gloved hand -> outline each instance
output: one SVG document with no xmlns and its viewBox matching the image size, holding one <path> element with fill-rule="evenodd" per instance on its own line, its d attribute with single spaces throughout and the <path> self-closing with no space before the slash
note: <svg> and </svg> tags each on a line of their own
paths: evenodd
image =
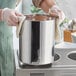
<svg viewBox="0 0 76 76">
<path fill-rule="evenodd" d="M 12 9 L 6 8 L 5 7 L 2 11 L 2 21 L 6 21 L 9 25 L 14 25 L 12 26 L 17 25 L 18 25 L 18 20 L 19 22 L 18 17 L 19 16 L 23 15 L 21 14 L 16 11 Z"/>
<path fill-rule="evenodd" d="M 65 15 L 63 11 L 61 10 L 60 9 L 57 5 L 53 5 L 49 10 L 49 13 L 51 16 L 58 17 L 58 20 L 59 26 L 61 22 L 65 19 Z"/>
<path fill-rule="evenodd" d="M 63 14 L 63 10 L 62 12 L 59 7 L 57 5 L 53 5 L 50 9 L 49 7 L 49 12 L 48 12 L 51 16 L 58 17 L 61 19 L 65 17 L 64 12 Z"/>
</svg>

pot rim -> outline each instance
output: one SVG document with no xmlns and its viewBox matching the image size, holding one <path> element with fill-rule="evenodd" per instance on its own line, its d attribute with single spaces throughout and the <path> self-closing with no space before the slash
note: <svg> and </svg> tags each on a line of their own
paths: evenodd
<svg viewBox="0 0 76 76">
<path fill-rule="evenodd" d="M 26 20 L 31 21 L 45 21 L 54 20 L 56 18 L 49 16 L 51 15 L 41 14 L 31 14 L 29 15 L 24 15 L 26 18 Z"/>
</svg>

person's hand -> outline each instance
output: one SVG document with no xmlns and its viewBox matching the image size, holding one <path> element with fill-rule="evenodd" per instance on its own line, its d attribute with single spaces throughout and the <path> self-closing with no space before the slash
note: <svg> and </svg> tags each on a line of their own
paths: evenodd
<svg viewBox="0 0 76 76">
<path fill-rule="evenodd" d="M 54 4 L 55 6 L 55 4 L 54 0 L 32 0 L 33 3 L 35 7 L 41 8 L 46 12 L 48 12 L 49 8 L 51 8 Z"/>
<path fill-rule="evenodd" d="M 65 16 L 62 10 L 60 10 L 60 9 L 57 5 L 53 5 L 49 10 L 49 12 L 48 12 L 51 16 L 55 17 L 59 17 L 57 18 L 61 19 Z"/>
<path fill-rule="evenodd" d="M 61 9 L 58 7 L 54 1 L 55 0 L 43 0 L 43 1 L 40 5 L 39 7 L 45 12 L 49 14 L 53 17 L 57 17 L 62 18 L 63 13 Z"/>
<path fill-rule="evenodd" d="M 56 4 L 54 0 L 32 0 L 33 3 L 36 7 L 40 8 L 45 12 L 49 14 L 49 15 L 53 17 L 57 17 L 62 18 L 63 13 Z"/>
<path fill-rule="evenodd" d="M 5 7 L 2 11 L 2 20 L 7 22 L 9 25 L 14 25 L 12 26 L 17 25 L 18 25 L 19 19 L 18 21 L 18 16 L 19 16 L 23 15 L 21 14 L 16 11 L 12 9 L 6 8 Z"/>
</svg>

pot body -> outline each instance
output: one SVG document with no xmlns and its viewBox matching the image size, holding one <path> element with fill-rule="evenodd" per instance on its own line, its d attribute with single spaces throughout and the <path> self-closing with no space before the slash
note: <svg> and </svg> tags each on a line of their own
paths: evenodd
<svg viewBox="0 0 76 76">
<path fill-rule="evenodd" d="M 19 39 L 19 59 L 23 64 L 36 65 L 44 65 L 53 63 L 54 57 L 54 42 L 55 28 L 55 23 L 54 19 L 45 19 L 42 17 L 41 16 L 39 17 L 44 19 L 26 19 L 23 24 L 20 32 Z"/>
</svg>

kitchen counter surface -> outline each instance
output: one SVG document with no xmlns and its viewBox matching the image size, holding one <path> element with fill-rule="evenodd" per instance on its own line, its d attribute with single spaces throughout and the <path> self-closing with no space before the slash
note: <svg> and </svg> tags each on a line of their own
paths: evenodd
<svg viewBox="0 0 76 76">
<path fill-rule="evenodd" d="M 58 67 L 60 69 L 62 68 L 63 69 L 67 68 L 67 69 L 71 69 L 74 68 L 76 70 L 76 60 L 72 60 L 72 59 L 68 58 L 68 56 L 71 52 L 76 52 L 76 44 L 73 44 L 73 43 L 67 43 L 67 42 L 63 42 L 56 45 L 55 45 L 55 54 L 59 55 L 60 58 L 57 60 L 53 62 L 52 66 L 48 68 L 49 69 L 52 70 L 55 69 L 56 70 L 57 69 L 58 70 Z M 22 69 L 19 67 L 18 59 L 17 59 L 17 51 L 15 51 L 15 64 L 16 64 L 16 67 L 17 69 Z M 36 70 L 36 67 L 35 70 Z M 47 69 L 47 68 L 46 68 Z M 26 70 L 26 69 L 25 70 Z"/>
</svg>

